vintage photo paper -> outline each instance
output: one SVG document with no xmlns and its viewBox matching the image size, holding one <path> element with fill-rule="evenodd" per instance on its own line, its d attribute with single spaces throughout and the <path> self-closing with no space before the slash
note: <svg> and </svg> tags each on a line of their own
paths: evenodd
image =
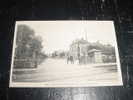
<svg viewBox="0 0 133 100">
<path fill-rule="evenodd" d="M 77 20 L 79 21 L 73 20 L 75 21 L 17 21 L 15 26 L 15 30 L 13 47 L 12 58 L 10 78 L 10 87 L 87 87 L 94 86 L 92 87 L 99 86 L 118 86 L 123 84 L 122 79 L 120 63 L 119 54 L 117 44 L 117 40 L 113 21 L 87 21 Z"/>
</svg>

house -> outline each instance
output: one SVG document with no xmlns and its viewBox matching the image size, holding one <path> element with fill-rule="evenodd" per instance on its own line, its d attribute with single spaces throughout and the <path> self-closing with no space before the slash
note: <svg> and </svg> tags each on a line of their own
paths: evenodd
<svg viewBox="0 0 133 100">
<path fill-rule="evenodd" d="M 102 51 L 100 50 L 94 49 L 92 49 L 88 51 L 88 62 L 91 63 L 102 63 L 103 61 L 102 55 Z"/>
<path fill-rule="evenodd" d="M 74 60 L 79 60 L 79 63 L 85 63 L 83 64 L 92 63 L 102 63 L 103 62 L 102 59 L 102 51 L 101 50 L 93 49 L 89 50 L 88 48 L 90 44 L 88 41 L 82 38 L 83 39 L 78 39 L 72 42 L 72 44 L 70 46 L 69 55 L 73 56 Z"/>
<path fill-rule="evenodd" d="M 87 54 L 87 48 L 89 44 L 88 41 L 87 41 L 82 38 L 83 39 L 78 39 L 72 42 L 72 44 L 70 46 L 69 54 L 75 58 L 73 59 L 79 59 L 79 57 L 86 56 Z"/>
</svg>

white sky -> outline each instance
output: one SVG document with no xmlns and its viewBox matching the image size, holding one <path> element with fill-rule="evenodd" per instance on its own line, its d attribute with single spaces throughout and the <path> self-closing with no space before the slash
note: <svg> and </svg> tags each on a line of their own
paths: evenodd
<svg viewBox="0 0 133 100">
<path fill-rule="evenodd" d="M 50 53 L 56 50 L 68 50 L 69 46 L 72 42 L 72 41 L 76 39 L 85 38 L 85 34 L 87 34 L 87 40 L 90 42 L 94 42 L 99 41 L 104 44 L 108 44 L 107 43 L 114 45 L 116 44 L 116 40 L 114 26 L 113 21 L 17 21 L 16 24 L 23 24 L 27 25 L 34 30 L 36 35 L 41 36 L 43 40 L 43 44 L 44 48 L 43 49 L 46 53 Z"/>
</svg>

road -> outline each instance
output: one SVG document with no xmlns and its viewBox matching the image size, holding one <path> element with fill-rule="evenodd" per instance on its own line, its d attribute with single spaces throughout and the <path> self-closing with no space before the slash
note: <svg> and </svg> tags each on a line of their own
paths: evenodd
<svg viewBox="0 0 133 100">
<path fill-rule="evenodd" d="M 120 82 L 118 74 L 116 69 L 116 65 L 112 64 L 113 65 L 109 64 L 103 66 L 103 64 L 99 65 L 100 64 L 86 64 L 88 65 L 71 64 L 72 63 L 67 64 L 65 59 L 56 59 L 48 58 L 50 59 L 46 59 L 41 65 L 39 65 L 37 69 L 26 69 L 14 70 L 14 74 L 13 74 L 15 83 L 16 82 L 32 82 L 36 83 L 41 82 L 46 82 L 47 84 L 58 85 L 77 85 L 81 85 L 81 84 L 85 86 L 89 84 L 99 84 L 97 85 L 104 84 L 119 84 Z"/>
</svg>

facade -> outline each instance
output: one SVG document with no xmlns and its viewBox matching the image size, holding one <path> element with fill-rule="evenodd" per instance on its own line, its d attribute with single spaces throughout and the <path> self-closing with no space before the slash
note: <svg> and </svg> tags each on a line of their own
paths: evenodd
<svg viewBox="0 0 133 100">
<path fill-rule="evenodd" d="M 102 52 L 101 51 L 96 49 L 91 49 L 93 50 L 89 50 L 88 53 L 88 62 L 91 63 L 102 63 L 103 61 L 102 56 Z"/>
<path fill-rule="evenodd" d="M 87 41 L 83 39 L 81 39 L 77 40 L 73 41 L 73 42 L 70 46 L 69 54 L 75 58 L 73 59 L 78 59 L 80 57 L 88 55 L 87 54 L 87 48 L 89 45 L 88 41 Z"/>
</svg>

